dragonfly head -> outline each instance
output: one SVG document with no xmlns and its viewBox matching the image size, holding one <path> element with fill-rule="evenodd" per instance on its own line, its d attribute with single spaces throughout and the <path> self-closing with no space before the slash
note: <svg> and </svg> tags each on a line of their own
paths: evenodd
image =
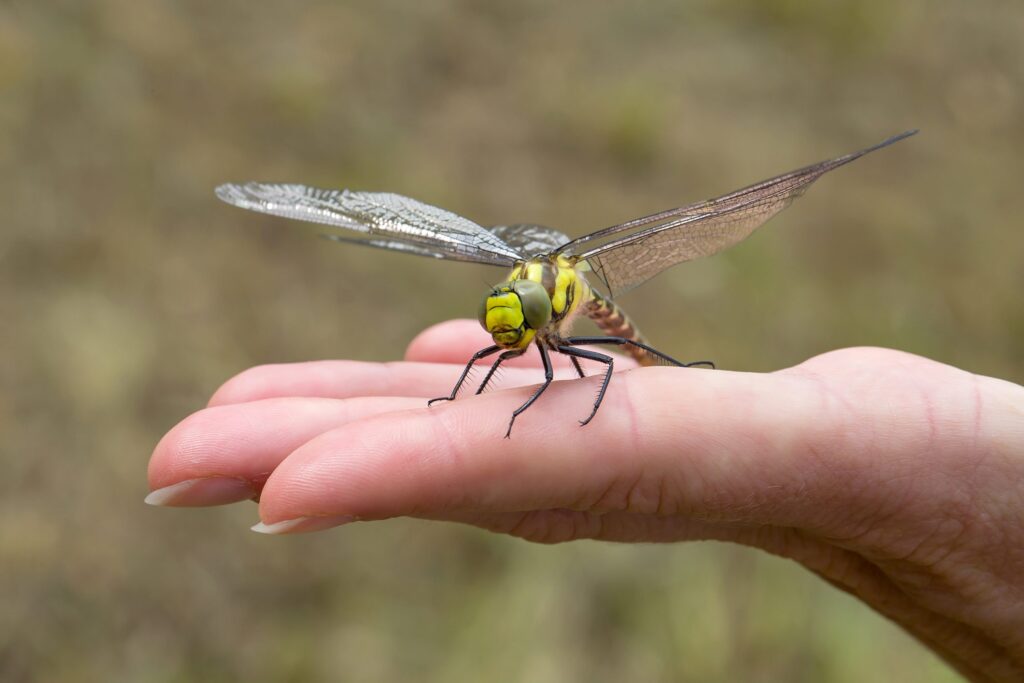
<svg viewBox="0 0 1024 683">
<path fill-rule="evenodd" d="M 541 284 L 530 280 L 518 279 L 495 286 L 484 300 L 479 311 L 479 320 L 484 329 L 491 335 L 495 343 L 505 349 L 525 349 L 533 339 L 537 331 L 549 323 L 552 316 L 552 308 L 549 294 Z"/>
</svg>

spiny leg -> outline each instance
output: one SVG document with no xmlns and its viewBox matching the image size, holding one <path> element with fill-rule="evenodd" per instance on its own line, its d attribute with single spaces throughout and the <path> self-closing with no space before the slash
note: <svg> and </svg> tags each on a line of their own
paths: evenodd
<svg viewBox="0 0 1024 683">
<path fill-rule="evenodd" d="M 570 355 L 570 359 L 579 377 L 580 378 L 584 378 L 585 374 L 578 360 L 575 356 Z"/>
<path fill-rule="evenodd" d="M 546 390 L 553 380 L 554 372 L 547 349 L 541 343 L 537 344 L 542 360 L 545 373 L 545 380 L 541 385 L 528 400 L 513 412 L 512 417 L 509 423 L 505 438 L 510 438 L 511 431 L 516 418 L 523 412 L 532 405 L 537 398 Z"/>
<path fill-rule="evenodd" d="M 477 395 L 481 394 L 485 389 L 499 367 L 505 360 L 523 355 L 524 350 L 509 350 L 499 355 L 484 378 L 476 392 Z"/>
<path fill-rule="evenodd" d="M 573 337 L 563 340 L 567 343 L 574 346 L 584 344 L 588 345 L 599 344 L 630 345 L 639 348 L 648 353 L 676 366 L 683 367 L 690 367 L 702 365 L 712 367 L 714 370 L 715 366 L 712 361 L 696 361 L 685 363 L 677 360 L 663 353 L 644 343 L 623 337 L 605 336 L 597 337 Z"/>
<path fill-rule="evenodd" d="M 605 372 L 591 414 L 585 419 L 580 421 L 580 425 L 584 426 L 590 422 L 596 414 L 603 400 L 612 375 L 614 365 L 614 361 L 612 357 L 601 353 L 584 349 L 579 349 L 569 345 L 564 344 L 557 347 L 559 352 L 569 356 L 574 362 L 577 357 L 598 361 L 606 364 L 607 368 Z M 572 344 L 572 340 L 566 340 L 567 344 Z"/>
<path fill-rule="evenodd" d="M 474 364 L 479 360 L 500 351 L 501 347 L 494 345 L 478 351 L 474 354 L 466 365 L 461 375 L 455 385 L 450 395 L 446 397 L 437 397 L 428 401 L 428 406 L 438 401 L 445 400 L 450 401 L 455 399 L 458 392 L 461 388 Z"/>
</svg>

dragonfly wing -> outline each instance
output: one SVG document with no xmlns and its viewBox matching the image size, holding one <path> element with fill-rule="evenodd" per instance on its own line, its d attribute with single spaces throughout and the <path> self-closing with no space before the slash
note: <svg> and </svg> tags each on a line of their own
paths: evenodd
<svg viewBox="0 0 1024 683">
<path fill-rule="evenodd" d="M 379 248 L 393 248 L 402 242 L 419 248 L 402 250 L 411 253 L 431 252 L 435 257 L 497 265 L 510 265 L 521 258 L 519 252 L 483 227 L 451 212 L 396 194 L 321 189 L 292 184 L 268 184 L 251 182 L 243 185 L 225 184 L 216 189 L 217 196 L 227 203 L 258 212 L 321 224 L 367 234 L 375 239 Z"/>
<path fill-rule="evenodd" d="M 559 246 L 565 244 L 569 239 L 565 234 L 548 227 L 530 224 L 515 224 L 511 225 L 491 226 L 489 230 L 505 243 L 514 248 L 522 255 L 529 257 L 555 252 Z"/>
<path fill-rule="evenodd" d="M 757 203 L 745 208 L 678 219 L 634 239 L 613 243 L 584 254 L 582 258 L 606 286 L 609 296 L 617 296 L 641 284 L 673 265 L 713 254 L 741 241 L 790 203 L 798 194 L 790 194 L 775 201 Z"/>
<path fill-rule="evenodd" d="M 409 242 L 404 242 L 396 240 L 387 240 L 367 239 L 331 234 L 321 234 L 325 239 L 346 244 L 350 244 L 364 246 L 433 258 L 457 261 L 480 262 L 477 258 L 469 257 L 464 258 L 459 255 L 444 251 L 440 249 Z"/>
<path fill-rule="evenodd" d="M 644 282 L 672 265 L 717 253 L 741 241 L 803 194 L 810 185 L 824 174 L 869 153 L 916 133 L 909 131 L 871 147 L 778 176 L 718 198 L 650 215 L 596 232 L 563 245 L 560 250 L 579 255 L 605 283 L 611 296 L 618 295 Z M 603 239 L 612 240 L 583 250 L 583 245 Z"/>
</svg>

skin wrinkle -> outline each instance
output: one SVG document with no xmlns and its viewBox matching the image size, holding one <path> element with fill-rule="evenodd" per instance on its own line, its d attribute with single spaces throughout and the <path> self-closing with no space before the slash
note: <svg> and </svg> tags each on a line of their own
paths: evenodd
<svg viewBox="0 0 1024 683">
<path fill-rule="evenodd" d="M 935 407 L 930 399 L 926 388 L 919 385 L 914 385 L 918 392 L 918 398 L 924 414 L 923 418 L 928 427 L 928 433 L 926 441 L 928 451 L 932 451 L 936 446 L 938 433 L 938 429 L 935 412 Z"/>
<path fill-rule="evenodd" d="M 391 469 L 405 473 L 415 470 L 422 474 L 413 475 L 403 474 L 402 482 L 406 487 L 412 482 L 413 489 L 420 488 L 420 482 L 429 482 L 431 473 L 441 468 L 456 470 L 460 468 L 462 454 L 451 437 L 452 429 L 447 415 L 435 420 L 427 420 L 430 426 L 423 426 L 422 414 L 418 416 L 415 432 L 419 440 L 430 444 L 429 449 L 413 451 L 400 451 L 401 459 L 396 463 L 390 441 L 386 442 L 384 452 L 392 455 L 386 468 L 376 468 L 385 471 Z M 461 488 L 450 486 L 443 490 L 435 485 L 430 485 L 423 494 L 418 491 L 400 496 L 403 504 L 419 513 L 436 510 L 439 502 L 443 502 L 445 507 L 461 507 L 465 502 L 471 505 L 475 502 L 458 496 Z M 388 510 L 385 517 L 390 517 L 410 514 L 405 507 L 394 510 Z M 389 432 L 389 439 L 400 440 L 402 433 Z M 430 438 L 424 438 L 420 435 L 424 429 L 430 433 Z M 410 505 L 406 501 L 411 497 L 414 502 Z"/>
<path fill-rule="evenodd" d="M 239 478 L 236 474 L 218 470 L 210 471 L 205 468 L 209 463 L 223 460 L 222 456 L 230 449 L 222 443 L 218 430 L 209 428 L 216 418 L 205 410 L 200 410 L 187 417 L 164 438 L 158 448 L 168 439 L 174 444 L 171 462 L 175 463 L 175 467 L 163 473 L 169 485 L 182 479 L 193 478 L 206 478 L 217 476 L 228 478 Z"/>
<path fill-rule="evenodd" d="M 700 486 L 689 486 L 691 494 L 682 496 L 683 501 L 690 500 L 694 512 L 701 512 L 710 518 L 727 511 L 734 517 L 737 510 L 742 509 L 744 518 L 758 511 L 790 504 L 788 500 L 784 504 L 778 503 L 780 486 L 772 486 L 770 495 L 764 495 L 770 489 L 756 490 L 745 494 L 746 501 L 737 501 L 733 495 L 722 499 L 712 494 L 713 487 L 702 467 L 694 467 L 686 471 L 689 477 L 702 480 Z M 742 448 L 743 453 L 767 452 L 784 452 L 783 447 L 769 439 L 759 437 L 759 431 L 749 427 L 742 436 L 751 442 Z M 721 440 L 713 432 L 699 431 L 688 439 L 693 442 L 692 450 L 706 453 L 714 450 L 714 443 Z M 735 414 L 731 416 L 733 422 L 739 425 L 750 424 L 761 419 L 756 414 L 745 420 L 742 412 L 753 410 L 751 401 L 739 400 Z M 721 448 L 721 456 L 698 458 L 694 463 L 707 463 L 719 468 L 728 468 L 729 458 Z M 689 434 L 699 427 L 698 423 L 687 423 L 684 427 Z M 749 458 L 738 456 L 736 462 L 750 467 Z M 684 442 L 683 453 L 688 450 Z M 678 453 L 678 446 L 672 450 Z"/>
<path fill-rule="evenodd" d="M 632 402 L 632 395 L 628 389 L 629 379 L 622 373 L 617 373 L 612 381 L 618 380 L 614 389 L 610 386 L 601 410 L 609 415 L 604 419 L 627 419 L 627 428 L 616 432 L 625 433 L 630 444 L 619 448 L 616 457 L 630 466 L 638 464 L 638 460 L 625 456 L 629 452 L 638 452 L 636 420 L 637 415 Z M 608 485 L 596 497 L 588 496 L 585 490 L 577 500 L 578 505 L 570 506 L 578 509 L 605 510 L 611 511 L 624 510 L 628 503 L 628 487 L 622 501 L 613 501 L 614 493 L 622 484 L 621 475 L 612 474 L 608 479 Z M 621 472 L 621 466 L 615 463 L 610 463 L 612 472 Z M 586 381 L 599 382 L 599 376 L 589 376 Z M 583 434 L 583 439 L 588 439 L 591 432 Z M 569 386 L 575 386 L 576 380 L 570 380 Z M 589 497 L 591 501 L 589 505 L 582 504 Z M 644 476 L 640 472 L 637 481 Z"/>
<path fill-rule="evenodd" d="M 851 430 L 845 426 L 850 418 L 848 401 L 840 401 L 843 410 L 841 415 L 835 415 L 836 394 L 828 384 L 823 381 L 820 375 L 813 373 L 797 375 L 804 385 L 815 393 L 820 412 L 826 415 L 824 422 L 828 425 L 824 431 L 830 435 L 840 435 L 830 439 L 831 443 L 827 453 L 819 443 L 820 436 L 817 429 L 812 433 L 806 433 L 793 450 L 804 453 L 817 465 L 815 477 L 823 484 L 827 481 L 848 480 L 842 473 L 843 467 L 839 463 L 849 461 L 848 457 L 836 458 L 837 454 L 850 450 L 841 443 L 837 447 L 834 442 L 841 439 L 845 441 Z M 808 483 L 808 476 L 800 476 L 797 489 L 791 491 L 788 498 L 801 499 L 805 491 L 814 490 Z M 781 487 L 774 495 L 781 498 L 785 487 Z M 848 483 L 838 490 L 849 490 Z"/>
<path fill-rule="evenodd" d="M 929 565 L 918 563 L 912 563 L 904 558 L 874 557 L 867 556 L 869 560 L 887 575 L 896 575 L 901 585 L 908 585 L 914 595 L 927 596 L 930 589 L 934 589 L 939 576 Z M 857 543 L 843 543 L 842 547 L 857 548 Z M 952 577 L 947 577 L 946 583 L 953 587 L 957 582 L 951 581 Z M 920 581 L 916 584 L 910 583 L 914 577 L 919 577 Z M 949 616 L 956 616 L 950 612 Z"/>
<path fill-rule="evenodd" d="M 845 482 L 858 480 L 857 476 L 851 477 L 838 462 L 848 462 L 855 472 L 859 474 L 860 462 L 872 462 L 868 459 L 855 453 L 870 452 L 879 438 L 876 432 L 872 431 L 863 444 L 852 443 L 833 450 L 822 460 L 823 470 L 833 483 L 831 488 L 844 491 L 847 499 L 859 502 L 857 508 L 875 511 L 858 524 L 870 527 L 877 522 L 879 509 L 887 508 L 899 511 L 905 505 L 903 496 L 893 496 L 898 490 L 912 496 L 912 487 L 898 486 L 893 488 L 892 483 L 907 479 L 913 482 L 918 473 L 907 473 L 885 479 L 886 487 L 869 486 L 857 491 L 851 490 Z M 828 432 L 841 434 L 838 438 L 845 439 L 846 434 L 864 432 L 864 425 L 875 424 L 875 419 L 848 414 L 849 404 L 843 403 L 846 408 L 843 415 L 832 420 Z M 827 394 L 833 393 L 831 387 L 819 377 L 815 377 L 815 385 Z M 858 534 L 836 536 L 833 531 L 829 534 L 837 540 L 849 541 L 855 539 Z M 822 456 L 814 447 L 811 439 L 809 452 Z M 856 428 L 842 427 L 851 419 Z M 891 461 L 890 466 L 899 466 L 898 461 Z"/>
<path fill-rule="evenodd" d="M 644 420 L 636 409 L 632 383 L 643 378 L 642 370 L 638 369 L 628 374 L 626 382 L 622 382 L 629 421 L 629 427 L 626 431 L 629 435 L 635 453 L 652 452 L 649 435 L 660 430 L 651 429 L 641 424 Z M 669 506 L 668 483 L 667 475 L 663 468 L 662 474 L 658 475 L 658 492 L 655 507 L 656 514 L 665 515 L 674 512 L 678 513 L 681 507 L 679 501 L 674 505 Z M 636 488 L 644 478 L 645 474 L 642 470 L 631 486 L 626 498 L 628 508 L 631 509 L 632 489 Z M 686 499 L 685 488 L 679 487 L 676 498 Z M 697 488 L 703 492 L 708 492 L 707 481 L 703 481 Z M 698 471 L 696 477 L 702 477 Z"/>
<path fill-rule="evenodd" d="M 445 465 L 455 471 L 466 469 L 466 463 L 469 459 L 468 454 L 459 447 L 460 440 L 455 436 L 462 431 L 457 424 L 452 424 L 455 411 L 445 410 L 448 406 L 442 406 L 440 419 L 427 421 L 431 424 L 432 436 L 430 440 L 433 449 L 438 443 L 441 447 L 440 452 L 434 451 L 431 458 L 435 464 L 439 456 L 445 461 Z M 475 505 L 476 501 L 471 500 L 468 494 L 460 492 L 471 490 L 453 486 L 452 492 L 444 499 L 450 503 L 454 499 L 456 503 L 447 505 L 448 509 L 460 509 L 463 504 Z"/>
<path fill-rule="evenodd" d="M 744 491 L 741 498 L 734 494 L 713 505 L 732 511 L 731 518 L 741 520 L 766 515 L 772 519 L 787 518 L 793 516 L 785 510 L 793 509 L 794 501 L 799 500 L 794 493 L 791 481 L 798 478 L 797 489 L 806 489 L 805 479 L 808 475 L 803 471 L 787 473 L 795 453 L 801 453 L 807 447 L 803 442 L 789 440 L 785 434 L 790 430 L 781 430 L 780 436 L 774 439 L 762 436 L 765 417 L 759 410 L 755 410 L 756 400 L 740 401 L 740 406 L 731 418 L 739 426 L 734 432 L 732 442 L 739 445 L 729 449 L 723 447 L 717 459 L 725 467 L 733 467 L 727 463 L 732 460 L 746 469 L 752 469 L 748 481 L 761 483 Z M 750 458 L 750 453 L 763 453 L 776 454 L 778 462 L 767 459 L 762 463 Z M 707 508 L 708 500 L 704 499 L 702 506 Z M 727 480 L 732 474 L 721 474 Z M 775 479 L 779 484 L 768 484 Z"/>
<path fill-rule="evenodd" d="M 812 490 L 807 484 L 808 480 L 818 480 L 829 475 L 833 465 L 832 461 L 822 455 L 815 442 L 816 436 L 788 423 L 778 430 L 775 438 L 760 435 L 771 431 L 759 428 L 765 417 L 755 412 L 748 418 L 743 420 L 744 425 L 749 423 L 747 451 L 777 454 L 777 462 L 768 463 L 771 479 L 782 479 L 777 487 L 762 486 L 755 488 L 746 504 L 753 513 L 759 510 L 768 511 L 773 518 L 792 517 L 785 510 L 794 508 L 794 501 L 801 500 L 800 492 Z M 808 383 L 804 378 L 788 377 L 785 382 L 793 385 L 793 391 L 779 392 L 794 397 L 802 405 L 808 392 Z M 819 459 L 811 461 L 811 467 L 807 466 L 807 453 L 818 454 Z M 755 476 L 755 480 L 766 481 L 768 476 Z M 802 464 L 797 469 L 792 466 L 797 460 Z M 773 417 L 772 422 L 779 421 L 778 417 Z M 813 501 L 808 501 L 808 505 L 814 505 Z"/>
<path fill-rule="evenodd" d="M 1005 529 L 1014 528 L 1014 520 L 1000 520 L 996 511 L 1005 509 L 998 496 L 980 497 L 977 489 L 965 489 L 967 500 L 959 506 L 958 513 L 963 517 L 968 518 L 974 512 L 973 524 L 984 528 L 987 534 L 991 539 L 990 548 L 1002 550 L 998 558 L 993 557 L 985 568 L 986 578 L 997 577 L 1002 580 L 1003 586 L 1008 586 L 1018 602 L 1022 592 L 1020 587 L 1014 588 L 1014 574 L 1011 568 L 1009 576 L 1005 571 L 1000 571 L 1000 567 L 1016 565 L 1013 558 L 1006 556 L 1020 539 L 1008 538 Z M 974 461 L 966 463 L 967 473 L 957 481 L 951 482 L 952 485 L 967 486 L 967 482 L 991 480 L 1001 480 L 1002 471 L 988 449 L 974 449 L 978 456 Z M 970 441 L 976 440 L 978 430 L 975 422 L 970 431 Z M 973 388 L 977 388 L 976 381 Z"/>
<path fill-rule="evenodd" d="M 556 538 L 561 537 L 557 542 L 567 539 L 580 538 L 592 538 L 601 532 L 600 515 L 574 511 L 568 511 L 563 509 L 556 511 L 556 518 L 560 523 L 562 534 L 556 534 Z"/>
<path fill-rule="evenodd" d="M 913 567 L 904 562 L 894 561 L 880 561 L 880 566 L 889 573 L 896 573 L 904 585 L 914 575 L 921 575 L 928 583 L 912 587 L 912 592 L 916 595 L 930 596 L 925 587 L 941 593 L 945 589 L 955 591 L 955 595 L 963 596 L 970 603 L 983 603 L 987 606 L 997 606 L 1001 604 L 1008 604 L 1004 592 L 1005 583 L 1000 583 L 995 594 L 979 591 L 979 587 L 991 582 L 993 575 L 989 570 L 970 571 L 968 567 L 959 567 L 954 563 L 949 564 L 950 570 L 943 569 L 940 564 L 926 564 L 916 563 Z M 1019 632 L 1019 619 L 1010 614 L 1008 618 L 1000 620 L 1005 626 L 986 629 L 992 633 L 993 640 L 1012 646 L 1014 640 L 1005 638 L 1005 634 Z M 944 600 L 939 603 L 945 603 L 945 608 L 940 608 L 944 614 L 953 618 L 959 618 L 958 602 L 954 600 Z M 1012 604 L 1019 604 L 1019 600 L 1014 600 Z"/>
<path fill-rule="evenodd" d="M 944 562 L 961 550 L 955 546 L 955 541 L 963 536 L 968 530 L 967 525 L 953 517 L 949 517 L 942 520 L 936 520 L 936 529 L 933 533 L 924 535 L 915 546 L 899 556 L 888 558 L 880 557 L 872 558 L 879 564 L 892 565 L 900 571 L 902 582 L 907 584 L 908 574 L 923 577 L 925 581 L 913 587 L 917 589 L 934 589 L 937 584 L 956 585 L 951 576 L 947 576 L 941 568 Z M 944 522 L 951 522 L 958 527 L 951 538 L 946 539 L 942 529 Z M 929 550 L 933 552 L 938 552 L 940 556 L 934 557 L 929 556 Z M 950 547 L 944 547 L 946 542 L 950 543 Z"/>
<path fill-rule="evenodd" d="M 595 538 L 600 538 L 604 532 L 604 515 L 571 511 L 572 515 L 571 518 L 573 525 L 572 537 Z M 579 531 L 581 528 L 585 530 L 581 534 Z"/>
<path fill-rule="evenodd" d="M 507 532 L 511 536 L 527 539 L 529 539 L 524 530 L 524 528 L 531 519 L 535 513 L 531 511 L 521 513 L 520 519 L 509 528 Z"/>
<path fill-rule="evenodd" d="M 970 374 L 973 394 L 973 405 L 974 409 L 973 414 L 972 437 L 971 445 L 973 450 L 977 453 L 979 444 L 982 443 L 981 436 L 983 432 L 983 419 L 984 401 L 980 385 L 981 378 L 978 375 Z"/>
<path fill-rule="evenodd" d="M 556 399 L 562 392 L 571 394 L 580 393 L 576 383 L 578 380 L 554 382 L 549 390 L 552 399 Z M 585 451 L 589 455 L 594 449 L 588 448 L 586 443 L 589 433 L 584 433 L 577 439 L 573 439 L 568 442 L 569 448 Z M 515 470 L 510 471 L 488 472 L 486 476 L 498 480 L 512 480 L 520 476 Z M 521 395 L 513 405 L 519 405 L 535 387 L 521 387 L 514 390 Z M 515 458 L 498 458 L 493 460 L 494 465 L 510 467 L 519 460 Z M 517 421 L 516 428 L 522 430 L 537 430 L 543 427 L 540 425 Z M 586 500 L 586 489 L 583 489 L 577 499 Z M 611 463 L 607 466 L 612 470 L 618 470 L 617 463 Z M 610 477 L 612 489 L 616 484 L 615 479 Z M 600 463 L 595 463 L 594 467 L 607 467 Z M 479 431 L 479 425 L 474 425 L 474 430 Z M 596 381 L 595 377 L 587 381 Z M 571 505 L 571 503 L 566 502 L 562 504 Z M 513 443 L 516 437 L 513 433 Z M 528 434 L 524 437 L 530 439 Z M 594 472 L 592 467 L 589 472 Z M 529 411 L 523 415 L 529 415 Z M 577 453 L 574 457 L 580 457 Z M 580 460 L 586 460 L 582 456 Z M 607 443 L 603 445 L 607 447 Z"/>
<path fill-rule="evenodd" d="M 928 578 L 929 582 L 938 580 L 951 585 L 964 584 L 965 578 L 947 574 L 942 570 L 943 562 L 960 549 L 952 546 L 939 557 L 928 556 L 928 548 L 940 549 L 949 544 L 957 546 L 956 539 L 966 533 L 966 524 L 956 521 L 959 517 L 949 514 L 955 510 L 944 509 L 939 511 L 944 521 L 934 526 L 936 530 L 928 534 L 911 548 L 894 555 L 891 551 L 891 538 L 869 545 L 886 548 L 888 557 L 878 557 L 889 566 L 896 567 L 905 579 L 909 579 L 908 574 L 917 574 Z M 981 463 L 973 462 L 968 464 L 971 476 L 962 477 L 956 481 L 943 482 L 943 485 L 952 490 L 964 486 L 965 482 L 975 480 Z M 977 501 L 973 501 L 970 490 L 964 490 L 967 500 L 956 506 L 955 511 L 963 518 L 969 511 L 975 510 Z M 943 523 L 954 522 L 955 526 L 952 539 L 948 535 L 948 531 L 939 532 Z M 968 583 L 974 583 L 977 579 L 967 578 Z M 866 539 L 861 537 L 860 542 L 865 543 Z M 932 434 L 931 439 L 937 438 Z"/>
<path fill-rule="evenodd" d="M 893 540 L 887 537 L 879 539 L 879 535 L 885 531 L 889 522 L 894 519 L 898 519 L 905 514 L 906 504 L 902 499 L 896 499 L 890 508 L 883 512 L 879 511 L 865 512 L 862 519 L 854 523 L 857 530 L 846 533 L 837 533 L 838 530 L 808 529 L 807 531 L 828 542 L 844 548 L 858 548 L 862 551 L 879 553 L 890 552 L 887 547 Z"/>
<path fill-rule="evenodd" d="M 817 434 L 808 438 L 806 445 L 807 451 L 814 456 L 822 466 L 833 466 L 835 462 L 835 454 L 850 452 L 856 450 L 850 447 L 850 435 L 863 428 L 863 422 L 850 402 L 833 388 L 820 373 L 811 372 L 801 375 L 811 383 L 817 393 L 820 412 L 827 416 L 828 429 L 824 431 L 828 436 L 830 454 L 826 457 L 816 443 Z M 841 410 L 837 413 L 837 404 Z"/>
<path fill-rule="evenodd" d="M 848 416 L 855 416 L 857 412 L 851 402 L 842 393 L 835 391 L 831 383 L 827 381 L 826 377 L 814 369 L 812 365 L 808 368 L 809 361 L 793 367 L 780 370 L 769 374 L 776 375 L 791 375 L 811 381 L 817 388 L 819 392 L 819 408 L 825 413 L 833 414 L 837 403 Z"/>
<path fill-rule="evenodd" d="M 971 522 L 965 520 L 970 516 L 967 514 L 969 502 L 959 506 L 960 515 L 950 515 L 936 522 L 935 530 L 930 534 L 926 534 L 919 543 L 906 554 L 905 558 L 900 558 L 912 565 L 926 568 L 937 572 L 955 554 L 961 552 L 963 540 L 971 529 Z"/>
<path fill-rule="evenodd" d="M 991 657 L 1005 656 L 1007 652 L 993 653 L 988 645 L 984 645 L 984 639 L 980 638 L 981 630 L 973 627 L 968 627 L 962 623 L 957 614 L 951 613 L 940 617 L 945 623 L 945 634 L 939 626 L 932 625 L 926 618 L 910 622 L 915 624 L 918 629 L 927 627 L 926 631 L 930 630 L 938 642 L 944 642 L 949 644 L 950 638 L 957 639 L 965 639 L 965 642 L 970 642 L 972 647 L 981 647 Z M 870 602 L 890 617 L 900 622 L 900 615 L 890 609 L 883 609 L 886 603 L 879 600 L 875 593 L 862 591 L 836 575 L 832 568 L 827 566 L 818 568 L 823 574 L 834 579 L 836 583 L 845 589 L 862 598 L 869 597 L 873 598 Z M 888 577 L 892 570 L 884 568 L 890 563 L 884 563 L 882 567 L 864 560 L 870 566 L 875 567 L 882 577 Z M 892 590 L 902 595 L 902 589 L 898 589 L 892 584 Z M 962 634 L 963 629 L 971 630 L 971 634 Z M 936 618 L 940 618 L 938 613 L 928 610 Z M 808 558 L 804 557 L 801 562 L 809 564 Z M 904 574 L 900 571 L 896 573 L 902 578 Z M 994 642 L 999 642 L 1000 638 L 996 638 Z M 920 632 L 915 633 L 920 639 Z"/>
<path fill-rule="evenodd" d="M 646 507 L 640 501 L 646 498 L 640 491 L 641 485 L 647 476 L 641 471 L 638 475 L 625 489 L 623 506 L 622 510 L 626 512 L 644 514 L 650 514 Z"/>
<path fill-rule="evenodd" d="M 720 436 L 705 429 L 700 422 L 692 420 L 684 405 L 681 409 L 669 412 L 668 429 L 656 427 L 660 422 L 667 422 L 660 416 L 652 414 L 636 415 L 638 452 L 660 452 L 668 461 L 662 467 L 671 471 L 679 471 L 686 474 L 679 486 L 675 511 L 694 514 L 707 519 L 719 519 L 721 515 L 736 512 L 736 502 L 731 498 L 724 498 L 712 483 L 715 473 L 705 470 L 709 464 L 722 469 L 730 458 Z M 662 369 L 645 373 L 654 386 L 644 386 L 645 390 L 656 394 L 665 392 L 658 384 L 667 381 Z M 707 383 L 702 380 L 693 386 L 703 393 L 716 391 L 714 382 Z M 650 418 L 651 427 L 647 428 L 643 421 Z M 686 465 L 680 465 L 680 458 L 685 459 Z M 642 373 L 631 373 L 639 379 Z M 705 455 L 718 452 L 717 456 Z M 663 405 L 661 411 L 669 409 Z"/>
<path fill-rule="evenodd" d="M 580 523 L 587 517 L 586 513 L 582 513 L 563 509 L 550 509 L 550 510 L 530 512 L 525 515 L 529 522 L 516 534 L 525 540 L 542 544 L 555 544 L 578 538 L 588 538 L 589 525 Z"/>
<path fill-rule="evenodd" d="M 655 513 L 658 516 L 666 516 L 670 514 L 668 510 L 668 501 L 669 499 L 667 481 L 667 477 L 663 472 L 658 478 L 658 484 L 657 503 Z"/>
<path fill-rule="evenodd" d="M 332 445 L 339 440 L 339 433 L 353 431 L 352 436 L 344 439 L 345 443 L 357 449 L 363 444 L 359 436 L 363 424 L 372 424 L 375 420 L 371 418 L 356 428 L 347 425 L 319 434 L 299 447 L 288 456 L 286 468 L 278 468 L 268 482 L 274 495 L 269 497 L 272 502 L 284 498 L 284 507 L 289 511 L 284 515 L 264 514 L 269 504 L 265 500 L 260 504 L 261 518 L 266 524 L 301 517 L 320 517 L 338 514 L 354 514 L 363 519 L 370 520 L 381 519 L 379 514 L 349 509 L 333 509 L 302 508 L 298 509 L 288 504 L 292 499 L 320 502 L 315 493 L 319 491 L 319 482 L 325 475 L 323 458 L 312 459 L 300 457 L 310 452 L 315 453 L 325 442 Z M 325 448 L 328 453 L 336 452 L 337 448 Z M 274 489 L 285 486 L 285 493 Z M 361 470 L 366 471 L 367 467 L 363 466 Z"/>
<path fill-rule="evenodd" d="M 620 386 L 617 392 L 616 402 L 621 404 L 627 418 L 627 425 L 625 431 L 629 436 L 632 448 L 634 453 L 642 452 L 641 447 L 643 440 L 642 434 L 645 433 L 640 427 L 639 423 L 640 419 L 637 411 L 631 386 L 638 374 L 635 370 L 618 374 L 617 380 Z"/>
<path fill-rule="evenodd" d="M 592 497 L 590 503 L 583 502 L 588 496 L 586 491 L 579 497 L 571 507 L 575 509 L 592 509 L 596 511 L 610 510 L 611 506 L 608 501 L 612 491 L 617 485 L 618 481 L 615 477 L 610 477 L 608 486 L 595 497 Z"/>
</svg>

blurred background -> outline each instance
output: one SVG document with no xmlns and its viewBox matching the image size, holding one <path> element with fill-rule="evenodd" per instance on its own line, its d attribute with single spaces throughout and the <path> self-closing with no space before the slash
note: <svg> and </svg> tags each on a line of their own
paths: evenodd
<svg viewBox="0 0 1024 683">
<path fill-rule="evenodd" d="M 98 0 L 94 2 L 8 0 L 0 6 L 0 349 L 0 679 L 7 681 L 768 681 L 959 680 L 938 659 L 894 626 L 793 564 L 744 548 L 709 543 L 630 547 L 584 542 L 545 548 L 463 527 L 397 520 L 290 539 L 250 534 L 257 513 L 251 503 L 201 511 L 144 507 L 146 458 L 163 433 L 202 404 L 223 380 L 253 364 L 322 358 L 396 359 L 419 329 L 443 319 L 475 314 L 479 290 L 502 276 L 496 270 L 335 246 L 315 237 L 317 229 L 233 209 L 216 201 L 212 189 L 223 181 L 257 179 L 401 192 L 484 223 L 539 222 L 577 236 L 633 217 L 723 193 L 780 172 L 847 152 L 916 126 L 922 134 L 822 178 L 799 203 L 741 245 L 717 257 L 678 267 L 621 300 L 656 345 L 681 358 L 712 358 L 725 368 L 768 372 L 837 347 L 868 344 L 896 347 L 1015 382 L 1024 377 L 1024 192 L 1024 5 L 1016 0 L 765 2 L 399 2 Z"/>
</svg>

